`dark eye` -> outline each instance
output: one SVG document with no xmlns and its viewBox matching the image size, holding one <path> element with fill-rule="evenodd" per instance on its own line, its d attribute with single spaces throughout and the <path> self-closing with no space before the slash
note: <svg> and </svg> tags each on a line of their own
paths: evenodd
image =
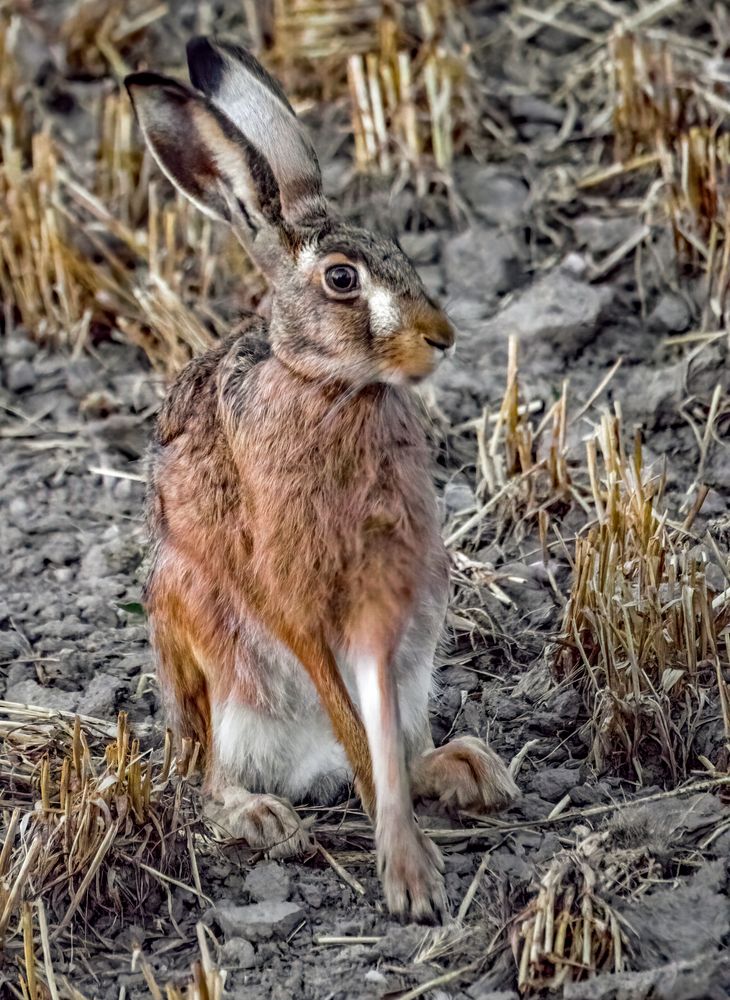
<svg viewBox="0 0 730 1000">
<path fill-rule="evenodd" d="M 355 291 L 359 286 L 358 272 L 355 267 L 348 265 L 336 265 L 327 269 L 325 273 L 325 279 L 329 288 L 336 292 L 343 293 Z"/>
</svg>

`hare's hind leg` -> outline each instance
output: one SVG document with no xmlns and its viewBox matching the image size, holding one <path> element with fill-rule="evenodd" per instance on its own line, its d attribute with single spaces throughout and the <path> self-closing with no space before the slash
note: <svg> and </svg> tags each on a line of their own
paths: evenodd
<svg viewBox="0 0 730 1000">
<path fill-rule="evenodd" d="M 189 738 L 199 743 L 205 772 L 206 814 L 227 835 L 245 840 L 254 850 L 262 850 L 277 858 L 303 853 L 310 845 L 310 839 L 293 807 L 287 800 L 271 794 L 250 792 L 228 774 L 220 759 L 220 739 L 215 727 L 221 713 L 216 708 L 226 702 L 235 684 L 234 658 L 236 640 L 223 620 L 217 620 L 215 601 L 205 601 L 200 582 L 201 572 L 187 572 L 181 558 L 166 561 L 166 571 L 157 569 L 148 583 L 147 594 L 152 645 L 156 656 L 158 677 L 170 725 L 178 740 Z M 189 588 L 188 581 L 197 581 L 194 594 Z"/>
<path fill-rule="evenodd" d="M 416 799 L 436 800 L 448 810 L 456 809 L 475 812 L 492 812 L 508 807 L 519 795 L 519 791 L 506 766 L 486 742 L 471 736 L 457 738 L 439 748 L 434 747 L 429 718 L 428 702 L 433 684 L 432 675 L 438 636 L 445 611 L 446 589 L 442 594 L 430 595 L 416 611 L 401 641 L 396 660 L 396 668 L 412 795 Z"/>
<path fill-rule="evenodd" d="M 215 797 L 210 800 L 206 808 L 206 815 L 228 837 L 244 840 L 251 849 L 264 851 L 271 858 L 279 859 L 304 854 L 312 847 L 311 838 L 290 802 L 277 796 L 265 793 L 252 793 L 239 786 L 225 785 L 215 789 Z"/>
<path fill-rule="evenodd" d="M 148 600 L 151 643 L 155 654 L 158 680 L 164 701 L 168 723 L 178 741 L 189 739 L 198 743 L 203 760 L 208 767 L 211 738 L 211 714 L 208 684 L 193 651 L 193 646 L 180 602 L 167 592 L 162 600 L 157 585 L 154 605 Z"/>
<path fill-rule="evenodd" d="M 436 800 L 448 811 L 460 810 L 479 813 L 496 811 L 506 808 L 519 797 L 519 791 L 508 769 L 500 758 L 485 741 L 473 736 L 458 737 L 439 748 L 431 749 L 413 758 L 410 763 L 410 774 L 414 798 Z"/>
</svg>

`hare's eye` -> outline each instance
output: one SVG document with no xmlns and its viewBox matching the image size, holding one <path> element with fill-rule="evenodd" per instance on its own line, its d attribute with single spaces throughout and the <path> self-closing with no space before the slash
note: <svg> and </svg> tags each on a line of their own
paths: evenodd
<svg viewBox="0 0 730 1000">
<path fill-rule="evenodd" d="M 342 293 L 353 292 L 359 287 L 359 282 L 358 273 L 355 267 L 348 265 L 336 265 L 327 269 L 325 273 L 325 280 L 329 288 L 336 292 Z"/>
</svg>

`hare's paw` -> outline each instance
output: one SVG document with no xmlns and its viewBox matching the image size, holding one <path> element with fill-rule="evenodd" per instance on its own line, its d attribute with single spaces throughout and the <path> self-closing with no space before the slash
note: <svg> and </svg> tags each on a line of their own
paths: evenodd
<svg viewBox="0 0 730 1000">
<path fill-rule="evenodd" d="M 436 749 L 427 752 L 414 759 L 411 765 L 411 774 L 413 795 L 418 798 L 437 800 L 447 809 L 475 812 L 488 812 L 507 808 L 521 795 L 507 767 L 495 752 L 483 741 L 475 737 L 462 737 Z"/>
<path fill-rule="evenodd" d="M 223 802 L 209 803 L 206 810 L 207 816 L 220 827 L 222 831 L 230 837 L 244 839 L 252 849 L 265 851 L 269 857 L 278 859 L 305 853 L 312 848 L 311 839 L 291 804 L 285 800 L 272 795 L 250 793 L 240 789 L 224 789 L 221 795 Z"/>
<path fill-rule="evenodd" d="M 442 922 L 448 917 L 448 907 L 443 878 L 443 862 L 437 846 L 426 837 L 414 823 L 412 829 L 385 839 L 379 847 L 379 870 L 387 906 L 391 913 L 419 921 Z"/>
</svg>

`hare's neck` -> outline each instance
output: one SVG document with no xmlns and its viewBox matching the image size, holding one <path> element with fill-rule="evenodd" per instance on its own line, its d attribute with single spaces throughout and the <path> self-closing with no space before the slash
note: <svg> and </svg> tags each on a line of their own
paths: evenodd
<svg viewBox="0 0 730 1000">
<path fill-rule="evenodd" d="M 305 435 L 309 432 L 322 444 L 351 438 L 362 446 L 365 438 L 372 438 L 384 447 L 390 438 L 401 440 L 405 437 L 414 445 L 424 440 L 423 430 L 416 416 L 414 397 L 408 389 L 380 382 L 372 382 L 364 385 L 333 378 L 324 380 L 304 379 L 296 373 L 289 373 L 291 388 L 286 395 L 300 401 L 300 431 Z"/>
<path fill-rule="evenodd" d="M 258 460 L 266 464 L 279 462 L 282 449 L 287 453 L 287 467 L 322 464 L 327 469 L 335 462 L 347 461 L 354 472 L 358 465 L 387 459 L 393 448 L 413 454 L 421 452 L 424 470 L 428 468 L 427 443 L 423 427 L 417 415 L 415 401 L 409 389 L 380 383 L 357 386 L 340 381 L 307 379 L 273 358 L 257 369 L 255 382 L 248 396 L 249 419 L 239 427 L 239 443 L 245 438 L 248 454 L 258 453 Z"/>
<path fill-rule="evenodd" d="M 349 367 L 341 358 L 330 356 L 324 352 L 321 345 L 314 347 L 304 340 L 300 342 L 291 337 L 286 340 L 273 340 L 272 351 L 274 362 L 283 369 L 294 385 L 298 383 L 308 386 L 320 386 L 327 392 L 339 390 L 345 388 L 349 390 L 366 382 L 372 373 L 368 371 L 365 375 L 362 365 L 354 362 Z"/>
</svg>

